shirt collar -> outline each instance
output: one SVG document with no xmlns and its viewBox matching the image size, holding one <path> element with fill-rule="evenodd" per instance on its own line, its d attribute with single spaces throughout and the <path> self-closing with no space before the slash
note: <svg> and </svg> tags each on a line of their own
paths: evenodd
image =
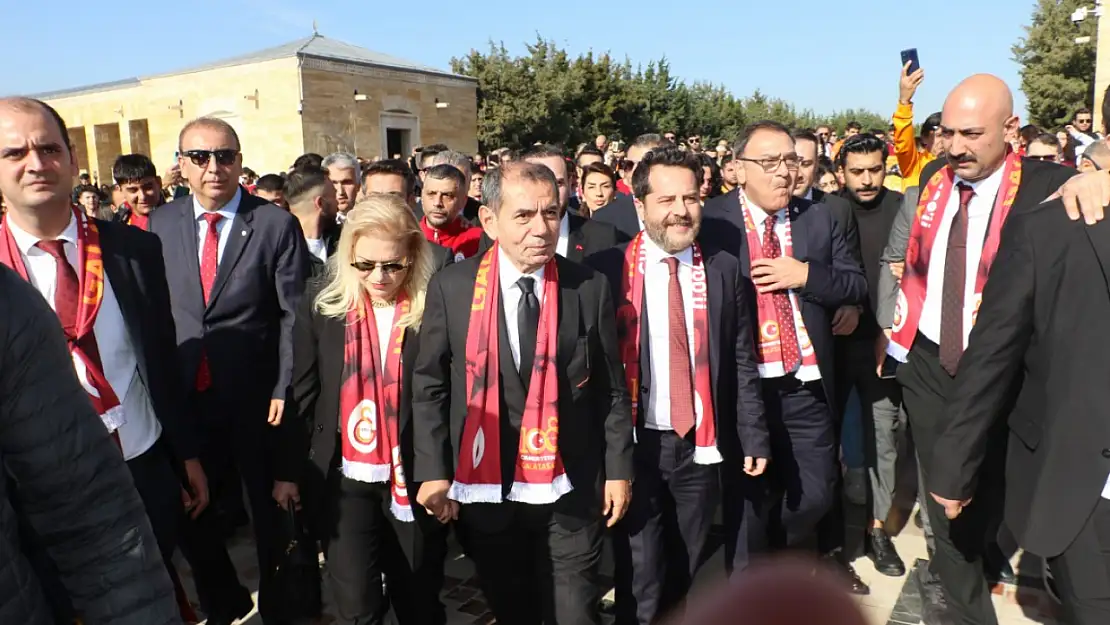
<svg viewBox="0 0 1110 625">
<path fill-rule="evenodd" d="M 761 228 L 768 215 L 763 209 L 741 190 L 740 192 L 743 196 L 744 201 L 751 212 L 753 221 L 755 221 L 757 226 Z M 780 220 L 784 218 L 790 205 L 774 213 L 776 220 Z M 812 187 L 810 192 L 812 193 Z"/>
<path fill-rule="evenodd" d="M 234 218 L 238 211 L 241 201 L 242 191 L 242 187 L 239 187 L 232 199 L 216 211 L 225 219 L 230 220 Z M 194 217 L 197 222 L 201 221 L 203 215 L 209 212 L 201 206 L 196 196 L 194 194 L 193 199 Z"/>
<path fill-rule="evenodd" d="M 21 228 L 11 219 L 7 219 L 6 223 L 18 248 L 23 255 L 26 256 L 34 252 L 46 254 L 35 247 L 37 243 L 43 239 L 29 233 Z M 76 245 L 78 237 L 78 224 L 71 211 L 69 223 L 56 239 L 60 240 Z"/>
<path fill-rule="evenodd" d="M 813 201 L 813 187 L 811 186 L 807 191 L 803 199 L 807 200 L 808 201 Z"/>
<path fill-rule="evenodd" d="M 953 182 L 954 186 L 961 183 L 969 185 L 974 190 L 977 197 L 984 198 L 993 202 L 1000 188 L 1005 168 L 1005 163 L 989 176 L 975 182 L 963 180 L 960 176 L 956 175 Z"/>
<path fill-rule="evenodd" d="M 678 259 L 681 264 L 693 266 L 693 251 L 692 246 L 686 248 L 678 253 L 672 254 L 665 251 L 654 242 L 645 232 L 643 238 L 647 264 L 654 264 L 662 262 L 665 258 L 674 257 Z"/>
<path fill-rule="evenodd" d="M 540 289 L 544 281 L 544 266 L 529 274 L 526 274 L 517 269 L 507 257 L 502 249 L 498 246 L 499 262 L 499 275 L 500 285 L 502 289 L 507 289 L 515 286 L 517 281 L 522 277 L 526 275 L 532 276 L 537 282 L 535 288 Z"/>
</svg>

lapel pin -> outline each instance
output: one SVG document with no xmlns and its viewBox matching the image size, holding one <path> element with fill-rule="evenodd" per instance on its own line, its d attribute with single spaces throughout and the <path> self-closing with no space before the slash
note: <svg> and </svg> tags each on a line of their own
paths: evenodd
<svg viewBox="0 0 1110 625">
<path fill-rule="evenodd" d="M 247 231 L 246 230 L 242 230 L 241 232 L 241 236 L 245 236 L 247 235 Z"/>
</svg>

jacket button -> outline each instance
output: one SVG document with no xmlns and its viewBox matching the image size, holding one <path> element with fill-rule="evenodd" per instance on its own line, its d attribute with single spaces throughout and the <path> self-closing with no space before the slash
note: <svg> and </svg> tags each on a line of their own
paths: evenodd
<svg viewBox="0 0 1110 625">
<path fill-rule="evenodd" d="M 324 429 L 323 425 L 317 425 L 316 428 L 316 430 L 318 433 L 322 433 Z"/>
<path fill-rule="evenodd" d="M 314 450 L 310 449 L 308 455 L 308 457 L 310 460 L 314 458 Z"/>
<path fill-rule="evenodd" d="M 1102 451 L 1102 455 L 1105 459 L 1106 458 L 1110 459 L 1110 449 L 1103 449 Z"/>
</svg>

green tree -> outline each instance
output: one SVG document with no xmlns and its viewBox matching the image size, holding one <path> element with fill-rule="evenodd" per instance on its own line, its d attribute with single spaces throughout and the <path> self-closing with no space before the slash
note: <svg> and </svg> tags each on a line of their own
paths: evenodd
<svg viewBox="0 0 1110 625">
<path fill-rule="evenodd" d="M 1097 20 L 1093 15 L 1078 24 L 1071 22 L 1070 16 L 1078 8 L 1095 4 L 1089 0 L 1038 0 L 1033 12 L 1031 25 L 1025 27 L 1026 33 L 1012 49 L 1015 61 L 1021 65 L 1022 89 L 1027 99 L 1030 122 L 1046 130 L 1052 130 L 1068 122 L 1076 109 L 1091 106 L 1096 59 Z M 1090 36 L 1090 43 L 1075 44 L 1075 37 Z"/>
</svg>

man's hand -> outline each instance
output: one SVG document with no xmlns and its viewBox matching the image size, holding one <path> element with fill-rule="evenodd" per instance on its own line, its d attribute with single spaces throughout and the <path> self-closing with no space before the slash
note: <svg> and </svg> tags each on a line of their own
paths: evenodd
<svg viewBox="0 0 1110 625">
<path fill-rule="evenodd" d="M 744 460 L 744 466 L 743 470 L 745 474 L 754 477 L 758 476 L 764 473 L 768 462 L 767 458 L 754 458 L 750 456 L 746 456 Z"/>
<path fill-rule="evenodd" d="M 904 272 L 905 265 L 905 261 L 900 261 L 896 263 L 889 263 L 888 266 L 889 270 L 896 280 L 901 280 L 903 276 Z"/>
<path fill-rule="evenodd" d="M 275 481 L 273 486 L 272 497 L 283 509 L 290 510 L 290 504 L 299 510 L 300 508 L 300 500 L 299 489 L 296 483 L 292 482 Z"/>
<path fill-rule="evenodd" d="M 860 307 L 855 305 L 845 305 L 837 309 L 832 320 L 832 330 L 834 335 L 845 336 L 852 334 L 858 325 L 861 313 Z"/>
<path fill-rule="evenodd" d="M 1063 184 L 1057 193 L 1044 200 L 1049 201 L 1054 199 L 1058 196 L 1062 198 L 1065 208 L 1070 219 L 1077 220 L 1082 216 L 1087 225 L 1093 225 L 1104 218 L 1104 209 L 1110 202 L 1110 171 L 1096 171 L 1076 175 Z"/>
<path fill-rule="evenodd" d="M 760 259 L 752 262 L 751 275 L 754 283 L 758 288 L 760 293 L 768 293 L 781 290 L 800 289 L 804 287 L 808 279 L 808 264 L 799 261 L 791 257 L 782 256 L 774 259 Z"/>
<path fill-rule="evenodd" d="M 182 500 L 185 510 L 189 515 L 191 519 L 196 519 L 207 507 L 209 503 L 209 494 L 206 475 L 198 459 L 193 458 L 184 462 L 187 480 L 189 485 L 188 489 L 182 488 Z"/>
<path fill-rule="evenodd" d="M 905 104 L 910 104 L 917 89 L 923 80 L 924 75 L 923 71 L 920 67 L 912 73 L 907 73 L 911 62 L 906 62 L 902 69 L 899 87 L 899 102 Z"/>
<path fill-rule="evenodd" d="M 882 332 L 876 337 L 875 352 L 875 360 L 877 364 L 876 369 L 876 375 L 882 377 L 882 366 L 886 357 L 886 351 L 893 331 L 889 328 L 884 328 Z"/>
<path fill-rule="evenodd" d="M 934 493 L 930 493 L 934 500 L 943 506 L 946 517 L 950 520 L 956 519 L 961 514 L 962 510 L 970 504 L 971 500 L 970 498 L 966 500 L 962 501 L 946 499 L 939 496 Z"/>
<path fill-rule="evenodd" d="M 447 480 L 434 480 L 425 482 L 421 486 L 417 495 L 417 503 L 425 508 L 429 514 L 434 515 L 441 524 L 445 524 L 453 520 L 457 520 L 459 507 L 458 503 L 448 499 L 447 494 L 452 483 Z"/>
<path fill-rule="evenodd" d="M 628 509 L 631 497 L 631 483 L 627 480 L 606 480 L 604 487 L 604 500 L 602 514 L 609 517 L 606 527 L 612 527 L 623 518 Z"/>
<path fill-rule="evenodd" d="M 282 420 L 285 402 L 283 399 L 271 399 L 269 410 L 268 421 L 269 425 L 276 427 L 280 425 Z"/>
</svg>

